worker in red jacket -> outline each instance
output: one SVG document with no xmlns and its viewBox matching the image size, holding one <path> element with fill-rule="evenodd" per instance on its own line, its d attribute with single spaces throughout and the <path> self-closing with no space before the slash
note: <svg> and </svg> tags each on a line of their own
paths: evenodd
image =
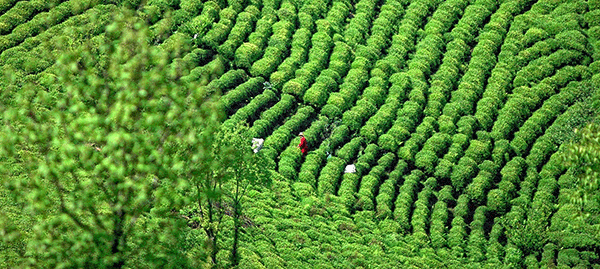
<svg viewBox="0 0 600 269">
<path fill-rule="evenodd" d="M 302 132 L 298 135 L 301 137 L 300 144 L 299 143 L 298 148 L 300 148 L 303 155 L 307 155 L 306 154 L 308 150 L 308 147 L 307 142 Z"/>
</svg>

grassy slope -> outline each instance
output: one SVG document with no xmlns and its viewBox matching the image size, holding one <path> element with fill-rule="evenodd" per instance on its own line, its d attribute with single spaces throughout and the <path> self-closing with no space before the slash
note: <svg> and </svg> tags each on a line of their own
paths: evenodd
<svg viewBox="0 0 600 269">
<path fill-rule="evenodd" d="M 456 252 L 450 247 L 432 248 L 428 239 L 416 235 L 399 233 L 401 224 L 392 219 L 375 220 L 375 212 L 367 210 L 355 212 L 345 206 L 344 201 L 334 195 L 318 195 L 311 185 L 293 182 L 276 174 L 273 187 L 269 189 L 258 188 L 250 193 L 246 203 L 246 214 L 253 222 L 243 235 L 242 266 L 246 268 L 267 268 L 288 267 L 293 268 L 313 266 L 340 268 L 357 267 L 379 267 L 384 268 L 399 267 L 480 267 L 483 263 L 494 269 L 497 262 L 521 266 L 528 264 L 571 266 L 586 266 L 593 262 L 597 267 L 598 257 L 589 252 L 599 247 L 579 247 L 575 254 L 560 250 L 576 247 L 572 242 L 562 242 L 560 230 L 555 230 L 569 218 L 561 214 L 556 214 L 547 224 L 555 234 L 545 239 L 543 247 L 530 253 L 504 240 L 500 240 L 500 254 L 498 260 L 491 258 L 489 249 L 485 259 L 478 260 L 468 251 Z M 26 237 L 11 245 L 0 244 L 0 267 L 9 267 L 19 263 L 19 254 L 24 254 L 27 232 L 35 222 L 35 217 L 28 214 L 21 204 L 15 202 L 8 190 L 11 182 L 20 177 L 17 166 L 11 166 L 11 176 L 2 179 L 3 186 L 0 190 L 0 214 L 7 215 Z M 566 111 L 562 125 L 555 125 L 546 132 L 560 144 L 570 137 L 572 129 L 596 118 L 598 109 L 598 93 L 581 97 Z M 579 12 L 583 14 L 583 31 L 587 33 L 589 47 L 596 48 L 587 62 L 575 62 L 568 65 L 582 64 L 594 77 L 585 79 L 591 83 L 585 88 L 591 91 L 600 88 L 600 70 L 598 44 L 598 25 L 592 14 L 586 15 L 587 10 L 595 7 L 595 2 L 579 1 L 580 5 L 589 5 Z M 563 205 L 568 203 L 564 195 L 569 193 L 573 179 L 567 175 L 557 175 L 556 205 Z M 2 68 L 21 70 L 20 76 L 31 72 L 35 75 L 38 69 L 20 65 L 17 60 L 10 64 L 5 64 Z M 555 19 L 557 23 L 563 23 L 566 18 L 560 16 L 571 12 L 562 6 L 551 15 L 543 19 Z M 3 52 L 3 56 L 9 59 L 16 60 L 21 54 L 12 55 Z M 1 159 L 3 167 L 9 167 L 9 160 Z M 531 196 L 526 212 L 531 212 Z M 8 89 L 7 81 L 3 81 L 3 88 Z M 225 241 L 222 246 L 226 248 L 231 242 Z M 469 241 L 469 235 L 465 233 L 464 239 Z M 536 27 L 534 22 L 527 27 Z M 219 254 L 223 257 L 228 253 L 224 252 Z M 23 82 L 16 81 L 13 86 Z M 556 208 L 550 214 L 556 213 Z"/>
</svg>

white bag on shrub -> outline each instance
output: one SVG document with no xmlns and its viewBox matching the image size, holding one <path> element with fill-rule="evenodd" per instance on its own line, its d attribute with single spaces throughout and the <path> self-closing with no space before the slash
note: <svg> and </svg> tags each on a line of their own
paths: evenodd
<svg viewBox="0 0 600 269">
<path fill-rule="evenodd" d="M 264 139 L 257 138 L 253 138 L 252 141 L 252 148 L 254 152 L 255 153 L 259 152 L 262 148 L 264 141 Z"/>
<path fill-rule="evenodd" d="M 349 164 L 351 165 L 347 165 L 345 168 L 344 174 L 345 173 L 354 173 L 356 172 L 356 168 L 354 164 Z"/>
</svg>

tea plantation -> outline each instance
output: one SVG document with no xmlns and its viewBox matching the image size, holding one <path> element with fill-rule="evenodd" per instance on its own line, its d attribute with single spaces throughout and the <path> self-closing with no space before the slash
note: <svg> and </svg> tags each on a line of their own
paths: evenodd
<svg viewBox="0 0 600 269">
<path fill-rule="evenodd" d="M 600 268 L 600 130 L 600 0 L 124 0 L 0 0 L 0 160 L 2 184 L 0 188 L 0 268 L 100 268 Z M 252 138 L 265 139 L 258 154 L 248 154 Z M 301 131 L 309 144 L 306 156 L 298 148 Z M 227 150 L 215 145 L 233 140 Z M 355 172 L 344 172 L 348 165 L 355 166 Z"/>
</svg>

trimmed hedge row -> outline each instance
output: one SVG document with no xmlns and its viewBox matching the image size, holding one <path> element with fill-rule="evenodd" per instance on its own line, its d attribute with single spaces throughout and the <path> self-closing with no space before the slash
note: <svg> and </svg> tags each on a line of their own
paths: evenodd
<svg viewBox="0 0 600 269">
<path fill-rule="evenodd" d="M 308 53 L 308 62 L 295 72 L 295 78 L 283 84 L 282 91 L 284 93 L 291 94 L 298 97 L 303 97 L 306 91 L 315 80 L 322 70 L 325 65 L 333 45 L 333 39 L 325 32 L 321 31 L 314 34 L 311 39 L 312 46 Z"/>
<path fill-rule="evenodd" d="M 0 13 L 4 14 L 9 10 L 14 7 L 14 5 L 18 2 L 20 1 L 16 0 L 5 0 L 0 2 Z"/>
<path fill-rule="evenodd" d="M 355 159 L 361 147 L 363 146 L 364 142 L 364 138 L 360 137 L 356 137 L 351 140 L 351 141 L 347 143 L 341 148 L 337 150 L 336 149 L 335 155 L 343 160 L 348 163 Z"/>
<path fill-rule="evenodd" d="M 55 6 L 59 5 L 61 1 L 57 0 L 45 1 L 37 0 L 32 1 L 22 1 L 18 2 L 11 8 L 5 13 L 3 11 L 0 17 L 0 35 L 6 35 L 11 33 L 16 27 L 25 23 L 30 20 L 30 18 L 41 12 L 53 9 Z"/>
<path fill-rule="evenodd" d="M 322 146 L 316 150 L 309 152 L 306 157 L 304 162 L 302 164 L 298 178 L 300 182 L 307 183 L 316 188 L 317 184 L 317 179 L 321 170 L 321 168 L 324 163 L 326 159 L 327 155 L 325 151 Z M 294 147 L 298 145 L 293 145 Z M 299 150 L 296 148 L 297 152 Z"/>
<path fill-rule="evenodd" d="M 92 36 L 99 34 L 104 31 L 105 25 L 97 22 L 108 22 L 107 17 L 110 17 L 109 12 L 114 10 L 116 7 L 112 5 L 102 5 L 97 8 L 94 8 L 100 4 L 100 1 L 94 0 L 89 0 L 85 1 L 77 0 L 78 4 L 74 4 L 70 1 L 58 5 L 61 1 L 20 1 L 16 5 L 0 18 L 4 17 L 6 21 L 0 24 L 6 27 L 4 31 L 8 31 L 4 34 L 0 35 L 0 53 L 23 42 L 28 38 L 34 37 L 39 34 L 56 25 L 60 24 L 70 16 L 84 14 L 86 15 L 76 17 L 81 20 L 76 23 L 82 25 L 89 21 L 92 14 L 99 15 L 100 19 L 92 26 L 89 32 Z M 46 9 L 47 4 L 49 6 L 59 5 L 46 12 L 39 13 L 30 19 L 30 16 Z"/>
<path fill-rule="evenodd" d="M 310 30 L 303 28 L 298 28 L 294 34 L 292 38 L 291 48 L 289 57 L 288 57 L 278 66 L 277 71 L 273 72 L 270 76 L 270 82 L 273 86 L 275 88 L 279 90 L 282 88 L 283 84 L 294 77 L 294 73 L 303 62 L 305 62 L 308 54 L 308 49 L 310 42 L 310 38 L 311 34 Z"/>
<path fill-rule="evenodd" d="M 392 213 L 391 209 L 393 206 L 393 199 L 396 195 L 396 187 L 399 183 L 399 181 L 402 176 L 406 171 L 409 165 L 403 160 L 399 160 L 396 165 L 393 171 L 390 172 L 387 179 L 379 186 L 379 191 L 375 199 L 376 207 L 376 218 L 382 220 L 392 217 Z"/>
<path fill-rule="evenodd" d="M 0 36 L 0 48 L 5 46 L 6 50 L 0 50 L 0 62 L 4 66 L 12 65 L 12 71 L 18 78 L 29 74 L 40 73 L 51 67 L 60 55 L 58 52 L 69 46 L 76 46 L 73 42 L 79 36 L 83 34 L 89 35 L 92 44 L 100 43 L 104 36 L 97 36 L 104 31 L 104 27 L 113 19 L 111 13 L 117 8 L 112 5 L 95 5 L 92 9 L 84 10 L 88 7 L 84 5 L 76 11 L 80 13 L 86 12 L 82 14 L 75 13 L 71 18 L 71 2 L 65 2 L 47 12 L 39 13 L 33 19 L 17 28 L 27 31 L 40 31 L 36 36 L 34 32 L 28 34 L 19 30 L 14 31 L 21 31 L 18 35 L 23 34 L 24 41 L 17 39 L 18 36 L 10 35 Z M 46 88 L 55 88 L 57 83 Z M 55 22 L 50 18 L 56 18 Z M 23 42 L 16 46 L 21 41 Z"/>
<path fill-rule="evenodd" d="M 212 81 L 219 78 L 225 71 L 226 61 L 223 57 L 217 56 L 213 58 L 213 60 L 203 66 L 199 66 L 191 70 L 190 70 L 189 74 L 180 78 L 183 81 L 187 83 L 194 83 L 201 86 L 206 86 Z M 214 92 L 205 92 L 206 95 L 212 94 Z M 214 82 L 212 86 L 215 86 Z M 214 89 L 216 87 L 210 87 Z"/>
<path fill-rule="evenodd" d="M 380 148 L 375 144 L 369 144 L 358 158 L 355 163 L 356 171 L 355 173 L 344 173 L 338 192 L 338 196 L 340 196 L 345 206 L 349 209 L 354 208 L 356 200 L 355 196 L 358 191 L 360 181 L 362 176 L 366 174 L 369 170 L 369 169 L 375 165 L 376 161 L 379 157 L 380 152 Z"/>
<path fill-rule="evenodd" d="M 413 214 L 411 219 L 411 223 L 413 235 L 419 233 L 426 234 L 429 229 L 428 225 L 430 216 L 430 208 L 433 200 L 435 196 L 432 189 L 428 186 L 428 182 L 425 182 L 425 187 L 421 190 L 417 196 L 417 200 L 415 201 L 414 206 Z M 432 180 L 435 181 L 435 178 L 430 178 L 426 181 Z"/>
<path fill-rule="evenodd" d="M 436 126 L 436 121 L 432 117 L 428 117 L 423 120 L 423 122 L 416 128 L 416 132 L 412 133 L 411 136 L 398 151 L 398 157 L 403 159 L 407 161 L 414 161 L 419 149 L 426 141 L 426 137 L 431 136 Z M 426 158 L 426 155 L 421 155 L 422 158 Z M 426 171 L 427 173 L 432 172 L 430 171 Z M 423 161 L 424 164 L 427 161 Z"/>
<path fill-rule="evenodd" d="M 371 21 L 375 16 L 375 7 L 377 4 L 377 0 L 360 0 L 355 6 L 354 18 L 351 19 L 344 33 L 345 40 L 352 48 L 356 48 L 357 45 L 363 43 L 371 25 Z"/>
<path fill-rule="evenodd" d="M 529 229 L 536 232 L 545 231 L 550 225 L 550 217 L 556 210 L 557 199 L 555 193 L 558 193 L 559 187 L 557 180 L 557 178 L 563 171 L 563 167 L 561 158 L 558 154 L 554 154 L 548 162 L 544 166 L 540 174 L 540 178 L 537 184 L 537 189 L 533 197 L 531 206 L 528 211 L 526 224 Z"/>
<path fill-rule="evenodd" d="M 329 59 L 329 68 L 322 71 L 319 76 L 315 79 L 315 83 L 304 93 L 303 98 L 304 102 L 317 107 L 321 107 L 326 104 L 330 93 L 338 90 L 338 85 L 341 81 L 341 77 L 345 76 L 347 71 L 347 64 L 352 58 L 351 48 L 345 42 L 335 42 L 335 45 Z M 342 65 L 337 63 L 345 63 Z"/>
<path fill-rule="evenodd" d="M 334 77 L 339 77 L 339 74 L 331 69 L 327 69 L 322 71 L 320 75 L 316 79 L 314 84 L 304 93 L 303 98 L 304 102 L 315 107 L 319 108 L 323 106 L 327 101 L 330 92 L 336 91 L 338 86 L 336 81 Z"/>
<path fill-rule="evenodd" d="M 271 104 L 275 103 L 277 99 L 277 95 L 271 90 L 267 89 L 260 94 L 251 99 L 249 103 L 236 111 L 230 118 L 226 120 L 223 124 L 227 128 L 233 128 L 238 122 L 247 121 L 247 123 L 251 125 L 258 117 L 260 115 L 260 111 L 266 108 Z"/>
<path fill-rule="evenodd" d="M 314 151 L 315 155 L 312 155 L 313 151 L 309 151 L 305 161 L 302 165 L 299 177 L 300 181 L 312 184 L 316 187 L 316 179 L 317 179 L 322 166 L 328 154 L 332 154 L 333 150 L 346 141 L 349 135 L 349 130 L 343 125 L 334 129 L 329 137 L 325 141 L 321 142 L 319 148 Z M 321 133 L 325 130 L 328 120 L 325 116 L 312 123 L 311 127 L 304 131 L 305 136 L 310 149 L 316 147 L 322 138 Z"/>
<path fill-rule="evenodd" d="M 214 1 L 209 1 L 202 3 L 200 15 L 187 19 L 180 27 L 181 31 L 192 37 L 197 34 L 196 38 L 200 41 L 205 34 L 211 29 L 213 23 L 219 18 L 221 7 Z M 161 3 L 157 1 L 156 5 L 151 4 L 144 6 L 142 17 L 154 24 L 151 28 L 154 34 L 153 41 L 156 42 L 166 38 L 170 33 L 167 29 L 174 27 L 175 21 L 168 18 L 160 18 L 169 6 L 164 6 L 165 3 Z M 189 13 L 195 15 L 200 8 L 199 6 L 195 8 L 188 6 L 189 9 L 181 9 L 177 11 L 188 12 L 187 10 L 194 10 L 195 13 Z"/>
<path fill-rule="evenodd" d="M 291 141 L 288 147 L 281 153 L 280 158 L 278 165 L 278 172 L 287 179 L 291 181 L 297 181 L 298 170 L 301 163 L 302 153 L 297 147 L 300 141 L 300 138 L 295 138 L 291 140 Z"/>
<path fill-rule="evenodd" d="M 451 227 L 448 233 L 448 237 L 447 242 L 452 254 L 456 257 L 463 257 L 465 252 L 466 244 L 466 240 L 465 239 L 467 235 L 466 226 L 464 219 L 464 217 L 460 216 L 455 216 L 451 223 Z"/>
<path fill-rule="evenodd" d="M 318 186 L 317 188 L 319 195 L 330 194 L 335 194 L 337 188 L 342 174 L 344 170 L 346 163 L 345 161 L 337 157 L 332 157 L 328 159 L 324 168 L 322 169 L 317 182 Z"/>
<path fill-rule="evenodd" d="M 253 29 L 256 22 L 259 18 L 260 12 L 257 7 L 253 5 L 250 5 L 246 7 L 244 12 L 239 13 L 236 19 L 235 24 L 229 33 L 226 41 L 222 44 L 218 46 L 217 51 L 229 59 L 234 59 L 236 49 L 239 47 L 254 29 Z"/>
<path fill-rule="evenodd" d="M 509 205 L 509 201 L 513 199 L 516 195 L 516 189 L 520 182 L 525 170 L 527 164 L 523 158 L 519 157 L 516 157 L 512 159 L 500 170 L 501 180 L 498 184 L 498 188 L 490 191 L 487 196 L 487 205 L 488 209 L 502 214 L 506 212 Z"/>
<path fill-rule="evenodd" d="M 385 104 L 370 118 L 366 122 L 360 129 L 360 135 L 364 137 L 369 141 L 377 141 L 379 137 L 385 134 L 389 129 L 392 125 L 395 119 L 396 113 L 400 105 L 400 100 L 399 95 L 394 95 L 390 92 L 387 99 Z"/>
<path fill-rule="evenodd" d="M 288 21 L 283 20 L 277 22 L 272 26 L 273 32 L 269 40 L 268 45 L 264 50 L 264 53 L 262 58 L 253 63 L 249 71 L 252 76 L 261 76 L 267 78 L 275 71 L 277 67 L 283 60 L 291 44 L 291 38 L 295 28 L 294 24 Z"/>
<path fill-rule="evenodd" d="M 313 21 L 316 20 L 317 32 L 312 35 L 311 41 L 312 45 L 309 51 L 306 52 L 307 46 L 296 52 L 292 51 L 291 56 L 292 60 L 278 72 L 274 73 L 271 77 L 277 85 L 281 87 L 284 93 L 292 94 L 301 98 L 307 103 L 319 107 L 323 105 L 327 97 L 328 91 L 334 91 L 338 86 L 332 80 L 338 81 L 340 76 L 346 75 L 335 70 L 322 71 L 324 66 L 330 61 L 329 65 L 332 66 L 331 60 L 341 56 L 345 60 L 344 64 L 347 64 L 346 55 L 350 55 L 350 51 L 345 44 L 336 41 L 335 48 L 331 51 L 334 46 L 334 41 L 331 37 L 334 33 L 331 23 L 342 24 L 342 17 L 349 15 L 349 9 L 342 3 L 337 2 L 333 4 L 332 8 L 327 14 L 326 19 L 317 19 L 321 17 L 316 10 L 312 10 L 307 7 L 317 8 L 312 3 L 306 2 L 301 10 L 304 9 L 313 14 L 312 17 L 307 15 L 300 19 L 300 27 L 308 30 L 308 36 L 314 29 L 314 25 Z M 304 61 L 308 52 L 308 61 L 300 69 L 296 70 L 299 65 Z M 310 87 L 316 81 L 318 85 L 313 85 L 314 88 Z M 332 71 L 339 72 L 335 75 Z M 298 47 L 303 46 L 299 42 Z"/>
<path fill-rule="evenodd" d="M 231 93 L 233 97 L 238 94 L 232 92 L 238 91 L 247 92 L 251 95 L 258 93 L 258 90 L 253 88 L 258 87 L 258 86 L 254 84 L 261 84 L 260 87 L 265 80 L 261 78 L 252 78 L 248 81 L 248 76 L 244 70 L 238 69 L 231 69 L 225 73 L 218 78 L 211 81 L 207 86 L 208 92 L 213 93 L 220 93 L 224 95 L 223 98 Z"/>
<path fill-rule="evenodd" d="M 504 235 L 504 227 L 502 226 L 501 219 L 496 217 L 493 222 L 494 223 L 491 229 L 487 246 L 486 255 L 487 260 L 494 263 L 499 264 L 501 260 L 504 256 L 504 247 L 502 243 Z"/>
<path fill-rule="evenodd" d="M 448 229 L 447 227 L 449 216 L 447 203 L 439 198 L 438 194 L 438 200 L 433 207 L 431 215 L 430 229 L 430 233 L 431 243 L 434 248 L 442 248 L 448 246 L 447 239 Z"/>
<path fill-rule="evenodd" d="M 562 89 L 559 93 L 553 95 L 544 102 L 541 108 L 535 111 L 525 122 L 518 131 L 514 134 L 514 138 L 511 142 L 511 147 L 518 156 L 524 156 L 528 152 L 529 148 L 537 138 L 544 133 L 546 125 L 547 127 L 574 102 L 576 98 L 576 93 L 579 84 L 575 83 L 570 83 L 567 87 Z"/>
<path fill-rule="evenodd" d="M 393 28 L 389 26 L 394 24 L 401 14 L 401 6 L 394 2 L 384 4 L 380 9 L 380 13 L 373 23 L 370 37 L 366 40 L 367 46 L 362 45 L 369 30 L 370 20 L 374 15 L 376 1 L 361 0 L 356 6 L 355 14 L 344 34 L 346 42 L 356 50 L 356 56 L 347 75 L 344 79 L 344 83 L 339 87 L 339 92 L 330 94 L 321 113 L 333 118 L 343 116 L 344 123 L 357 132 L 364 122 L 376 112 L 378 107 L 382 105 L 387 92 L 387 76 L 380 77 L 381 83 L 369 80 L 369 87 L 363 94 L 364 101 L 359 101 L 355 107 L 352 106 L 366 85 L 368 78 L 368 73 L 374 63 L 381 55 L 382 50 L 388 46 L 387 41 L 392 34 Z M 331 61 L 330 68 L 346 73 L 346 62 L 336 60 Z M 352 107 L 353 112 L 347 111 Z M 323 104 L 322 100 L 319 104 Z"/>
<path fill-rule="evenodd" d="M 468 67 L 459 84 L 457 90 L 453 92 L 449 103 L 444 106 L 443 114 L 451 117 L 455 121 L 461 116 L 473 114 L 476 102 L 484 92 L 485 80 L 496 63 L 496 52 L 502 44 L 503 34 L 499 32 L 495 29 L 490 27 L 484 27 L 483 32 L 479 35 L 477 44 L 472 50 Z M 507 26 L 511 19 L 506 17 L 507 16 L 492 14 L 498 7 L 498 3 L 486 1 L 478 2 L 466 9 L 465 15 L 471 7 L 474 11 L 470 18 L 464 17 L 470 27 L 481 25 L 488 16 L 492 15 L 488 25 L 498 24 Z M 453 36 L 465 40 L 473 40 L 472 31 L 462 31 L 458 30 L 452 32 Z"/>
<path fill-rule="evenodd" d="M 375 209 L 375 205 L 374 203 L 376 194 L 376 190 L 381 184 L 382 179 L 386 171 L 389 170 L 396 159 L 396 156 L 392 153 L 387 153 L 378 160 L 378 165 L 372 168 L 368 175 L 362 177 L 358 191 L 357 195 L 357 199 L 355 208 L 358 210 L 368 210 L 370 211 Z"/>
<path fill-rule="evenodd" d="M 511 135 L 515 130 L 517 126 L 522 124 L 530 115 L 532 109 L 539 105 L 545 99 L 556 92 L 554 89 L 564 87 L 568 83 L 579 78 L 590 76 L 589 71 L 583 66 L 574 67 L 566 66 L 559 70 L 551 77 L 546 78 L 531 88 L 523 87 L 515 89 L 513 95 L 508 100 L 504 107 L 498 113 L 498 117 L 493 126 L 491 133 L 495 140 L 505 139 L 509 139 Z"/>
<path fill-rule="evenodd" d="M 481 99 L 477 102 L 475 115 L 484 130 L 490 130 L 495 122 L 498 111 L 504 104 L 516 71 L 521 67 L 518 57 L 519 52 L 525 47 L 523 38 L 524 38 L 522 26 L 517 22 L 514 27 L 510 27 L 510 30 L 501 30 L 501 34 L 506 32 L 504 41 L 499 52 L 497 64 L 491 71 L 491 75 L 488 79 L 488 83 Z M 511 0 L 503 3 L 495 14 L 497 13 L 503 29 L 508 29 L 509 22 L 526 7 L 529 0 Z"/>
<path fill-rule="evenodd" d="M 411 101 L 405 101 L 401 109 L 397 111 L 397 117 L 391 128 L 387 132 L 387 133 L 379 137 L 378 144 L 383 148 L 389 151 L 395 152 L 401 144 L 407 139 L 408 139 L 417 122 L 420 121 L 422 114 L 422 110 L 418 103 Z M 406 93 L 411 86 L 411 81 L 409 76 L 405 73 L 396 73 L 389 78 L 392 85 L 390 88 L 390 92 L 397 91 Z"/>
<path fill-rule="evenodd" d="M 293 96 L 284 94 L 281 97 L 280 101 L 276 103 L 273 107 L 263 112 L 260 119 L 255 121 L 253 125 L 249 130 L 253 135 L 253 137 L 265 137 L 279 121 L 283 120 L 283 119 L 288 112 L 294 109 L 296 105 L 296 101 Z"/>
<path fill-rule="evenodd" d="M 419 187 L 419 183 L 424 177 L 424 173 L 419 170 L 412 170 L 411 174 L 404 177 L 404 182 L 400 189 L 395 201 L 395 206 L 393 214 L 395 220 L 400 224 L 400 228 L 399 233 L 404 234 L 410 232 L 411 226 L 410 218 L 411 214 L 412 207 L 417 191 Z"/>
<path fill-rule="evenodd" d="M 469 49 L 467 45 L 468 41 L 460 39 L 454 39 L 446 45 L 446 52 L 443 57 L 442 62 L 435 74 L 432 75 L 427 102 L 424 112 L 425 116 L 439 117 L 443 106 L 445 105 L 459 75 L 460 64 L 465 59 Z M 425 26 L 425 33 L 434 35 L 446 33 L 470 2 L 467 1 L 457 0 L 443 2 L 433 15 L 432 21 Z M 461 19 L 452 31 L 456 31 L 463 28 L 466 23 L 467 19 Z M 466 13 L 462 18 L 467 18 L 472 17 Z M 472 8 L 467 11 L 472 12 Z"/>
<path fill-rule="evenodd" d="M 235 23 L 236 17 L 238 12 L 234 8 L 230 6 L 221 10 L 219 13 L 219 21 L 213 24 L 211 28 L 207 33 L 202 36 L 202 42 L 215 50 L 227 39 L 229 34 Z"/>
<path fill-rule="evenodd" d="M 462 192 L 467 185 L 468 185 L 478 172 L 478 163 L 470 157 L 463 157 L 459 160 L 458 164 L 453 167 L 452 172 L 450 177 L 451 183 L 454 188 L 458 193 Z"/>
<path fill-rule="evenodd" d="M 272 26 L 277 21 L 277 17 L 271 13 L 264 14 L 264 11 L 262 16 L 256 23 L 254 31 L 248 37 L 248 42 L 244 43 L 236 49 L 234 57 L 234 65 L 240 68 L 244 68 L 249 69 L 261 56 L 267 43 L 267 38 L 271 35 L 273 30 Z"/>
<path fill-rule="evenodd" d="M 478 174 L 466 188 L 465 192 L 469 197 L 476 205 L 480 205 L 485 204 L 487 196 L 488 190 L 493 187 L 494 181 L 494 175 L 488 171 L 480 170 Z"/>
<path fill-rule="evenodd" d="M 298 109 L 296 113 L 288 119 L 287 119 L 283 125 L 278 128 L 269 136 L 265 139 L 263 147 L 268 148 L 274 149 L 279 154 L 294 136 L 295 137 L 299 131 L 303 129 L 308 125 L 310 118 L 314 116 L 315 110 L 311 107 L 303 107 Z M 263 136 L 253 136 L 256 137 L 265 137 Z M 255 130 L 254 127 L 255 126 L 251 127 Z M 272 158 L 274 160 L 276 156 Z"/>
<path fill-rule="evenodd" d="M 486 221 L 488 209 L 484 206 L 479 206 L 474 213 L 473 219 L 469 226 L 470 226 L 470 231 L 467 248 L 467 257 L 472 261 L 477 262 L 481 262 L 485 260 L 486 246 L 488 243 L 485 236 L 484 226 Z"/>
<path fill-rule="evenodd" d="M 333 2 L 328 12 L 326 17 L 326 21 L 330 24 L 329 26 L 333 32 L 329 34 L 338 33 L 342 33 L 343 30 L 350 11 L 349 7 L 347 3 L 343 1 L 333 1 Z"/>
<path fill-rule="evenodd" d="M 465 134 L 457 133 L 452 138 L 452 143 L 448 149 L 448 151 L 441 160 L 440 158 L 438 165 L 436 166 L 434 174 L 437 178 L 447 180 L 451 178 L 452 170 L 454 166 L 460 159 L 464 155 L 464 151 L 468 145 L 469 139 Z"/>
<path fill-rule="evenodd" d="M 355 165 L 359 175 L 364 175 L 375 165 L 376 161 L 380 158 L 381 150 L 376 144 L 369 144 L 358 158 Z"/>
</svg>

